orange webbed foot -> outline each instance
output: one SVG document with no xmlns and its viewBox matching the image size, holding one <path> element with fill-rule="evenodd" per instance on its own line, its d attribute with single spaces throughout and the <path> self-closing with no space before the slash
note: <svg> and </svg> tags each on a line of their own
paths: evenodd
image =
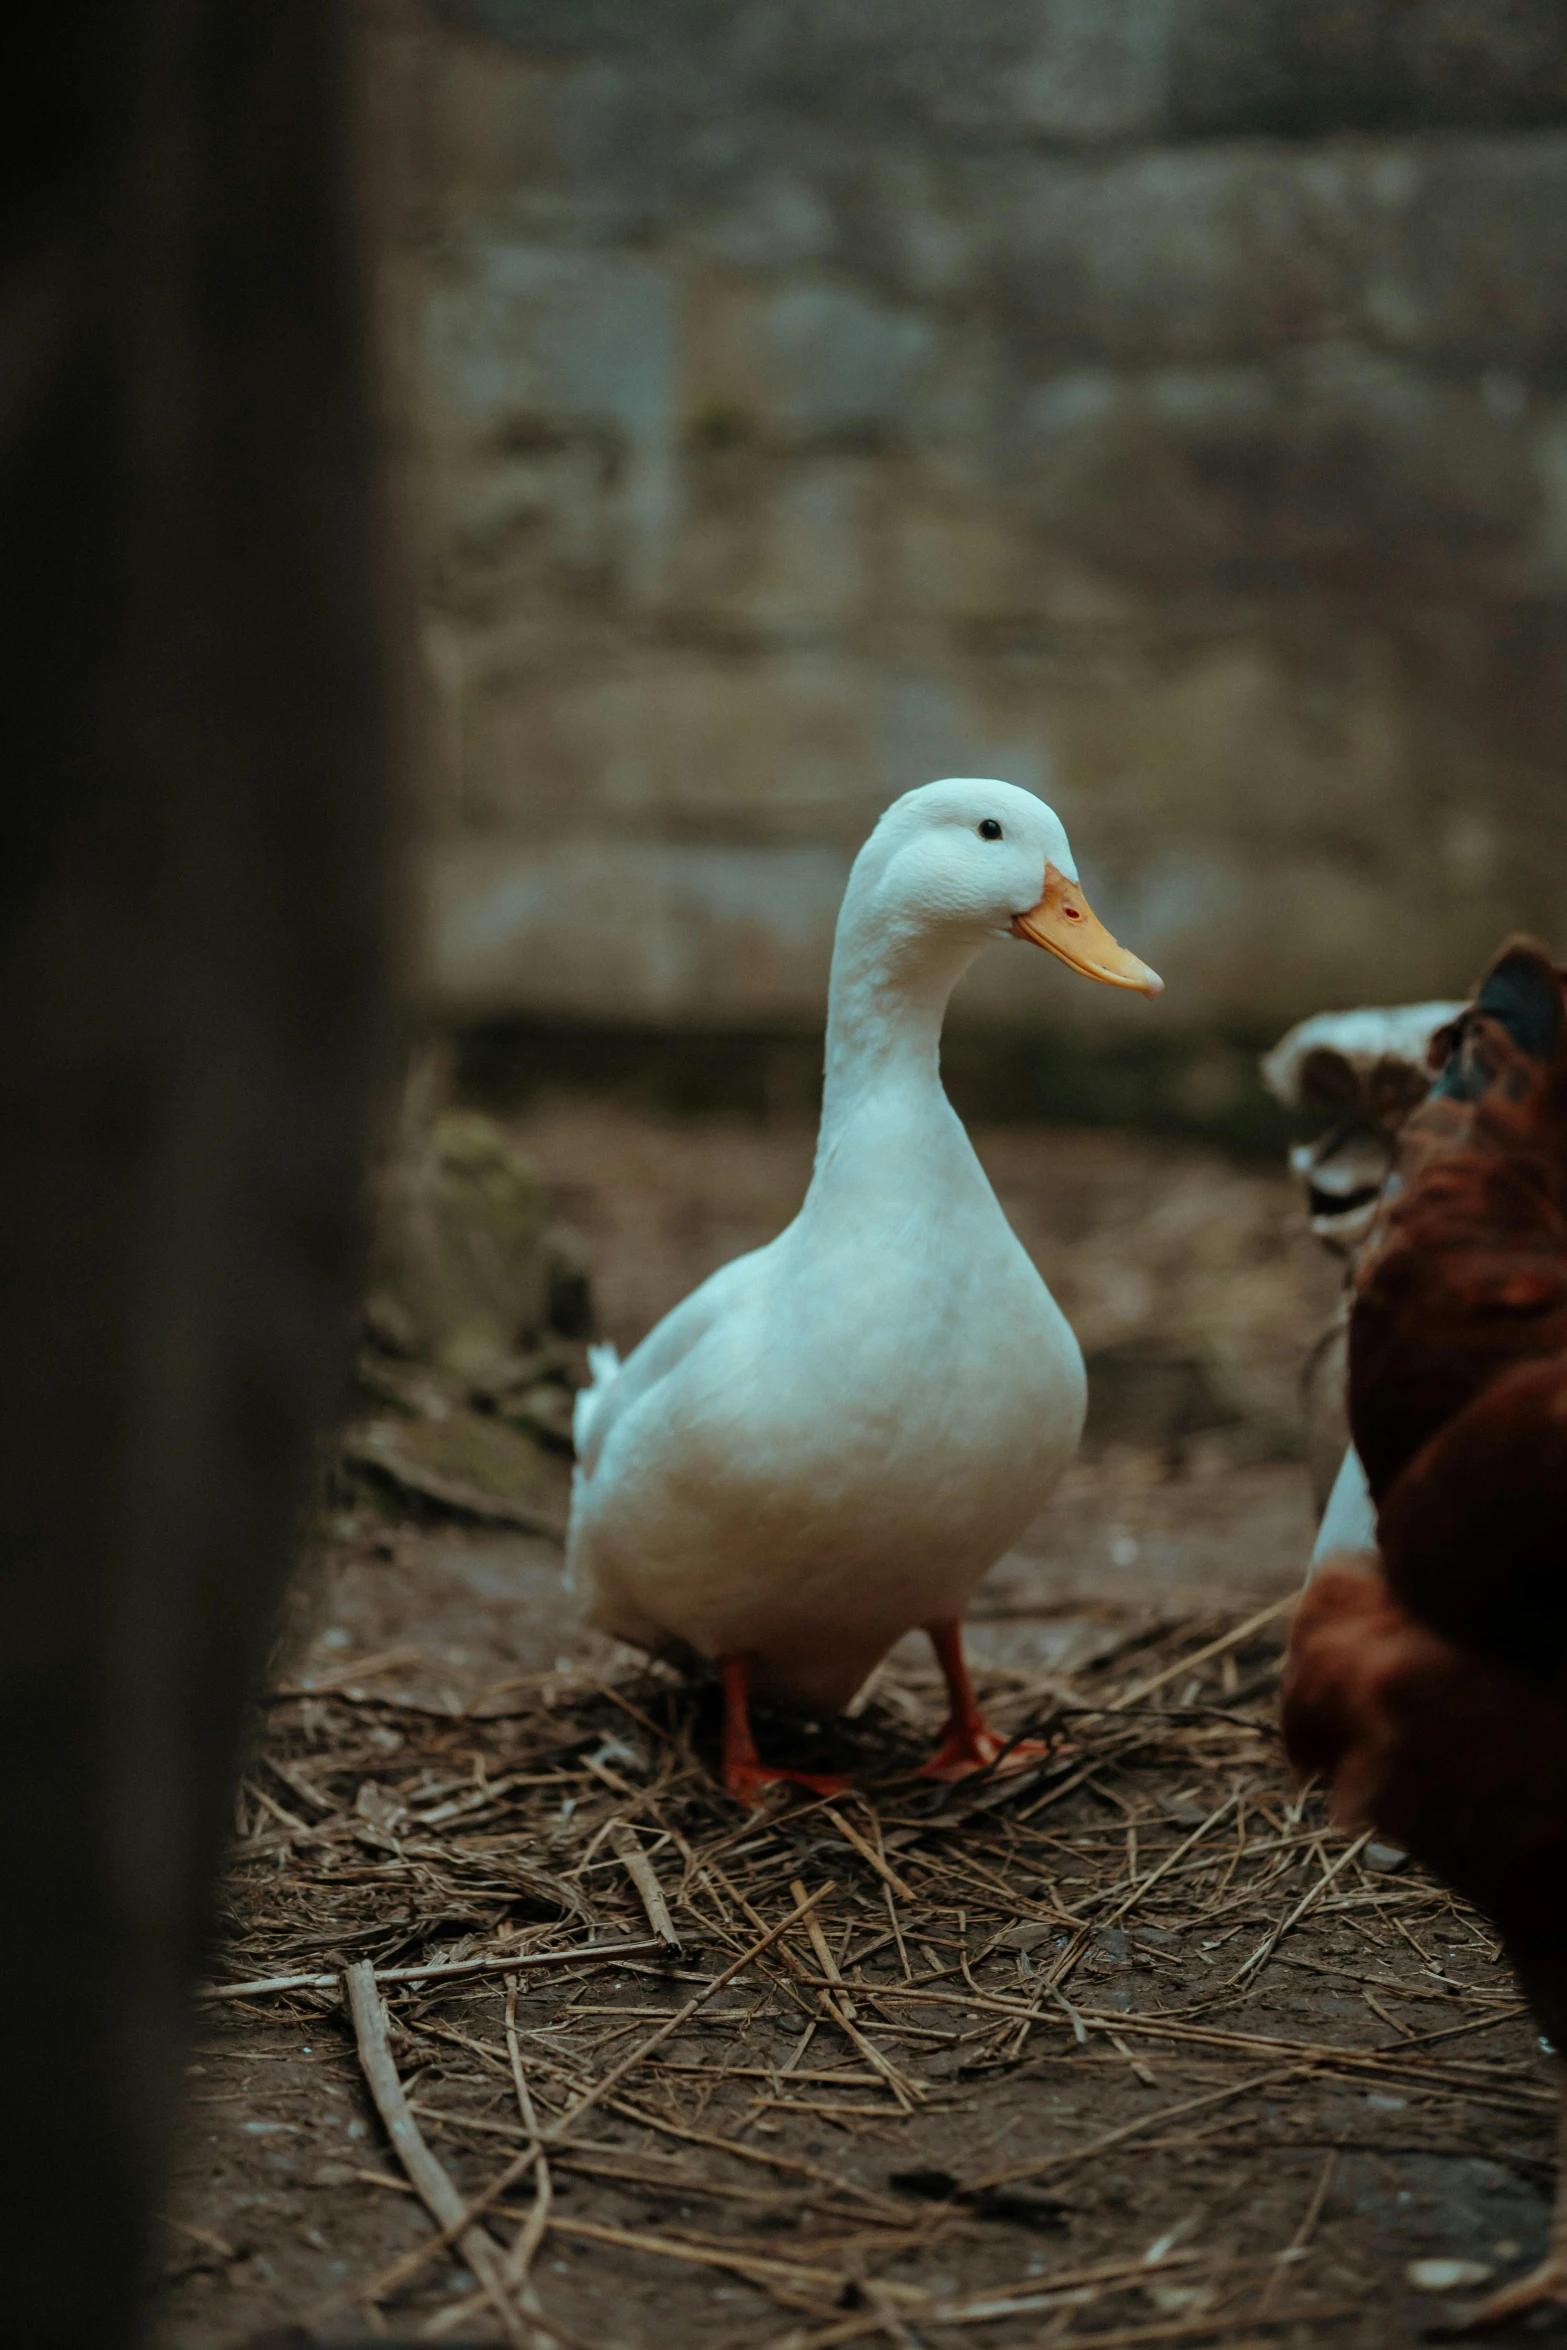
<svg viewBox="0 0 1567 2350">
<path fill-rule="evenodd" d="M 1011 1744 L 987 1724 L 980 1710 L 964 1657 L 960 1624 L 955 1620 L 939 1620 L 924 1627 L 936 1653 L 947 1688 L 950 1711 L 936 1752 L 920 1767 L 919 1776 L 944 1781 L 955 1781 L 985 1770 L 1007 1775 L 1031 1769 L 1057 1751 L 1041 1741 L 1023 1738 Z"/>
<path fill-rule="evenodd" d="M 814 1774 L 766 1765 L 758 1761 L 735 1760 L 725 1762 L 723 1781 L 726 1792 L 746 1808 L 754 1808 L 765 1802 L 771 1789 L 780 1785 L 798 1786 L 821 1796 L 834 1796 L 849 1792 L 854 1783 L 849 1777 L 827 1774 Z"/>
<path fill-rule="evenodd" d="M 822 1797 L 848 1793 L 853 1783 L 849 1778 L 831 1774 L 814 1774 L 763 1764 L 756 1749 L 749 1718 L 750 1657 L 728 1656 L 719 1660 L 725 1706 L 724 1717 L 722 1774 L 725 1791 L 747 1808 L 754 1808 L 765 1800 L 770 1789 L 779 1785 L 797 1785 Z"/>
<path fill-rule="evenodd" d="M 950 1783 L 983 1771 L 993 1771 L 1000 1777 L 1029 1770 L 1050 1759 L 1057 1750 L 1037 1739 L 1022 1739 L 1011 1745 L 982 1720 L 978 1725 L 948 1723 L 936 1752 L 919 1768 L 918 1776 Z"/>
</svg>

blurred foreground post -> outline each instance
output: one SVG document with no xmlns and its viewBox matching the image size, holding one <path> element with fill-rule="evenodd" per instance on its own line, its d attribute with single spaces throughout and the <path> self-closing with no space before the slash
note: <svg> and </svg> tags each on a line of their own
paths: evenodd
<svg viewBox="0 0 1567 2350">
<path fill-rule="evenodd" d="M 0 546 L 5 784 L 0 810 L 0 1299 L 0 1982 L 13 2153 L 0 2206 L 0 2333 L 31 2350 L 111 2350 L 132 2338 L 183 2053 L 186 1989 L 229 1800 L 247 1690 L 259 1668 L 311 1468 L 313 1430 L 335 1402 L 358 1274 L 360 1164 L 384 1026 L 389 736 L 374 594 L 377 526 L 354 176 L 348 15 L 324 0 L 105 0 L 17 13 L 1 42 Z"/>
</svg>

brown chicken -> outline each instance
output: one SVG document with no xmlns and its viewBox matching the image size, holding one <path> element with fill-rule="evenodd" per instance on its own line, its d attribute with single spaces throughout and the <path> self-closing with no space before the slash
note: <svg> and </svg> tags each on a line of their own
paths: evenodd
<svg viewBox="0 0 1567 2350">
<path fill-rule="evenodd" d="M 1340 1820 L 1375 1823 L 1492 1919 L 1545 2034 L 1567 2052 L 1567 1006 L 1561 973 L 1543 947 L 1516 939 L 1499 954 L 1470 1007 L 1433 1043 L 1441 1074 L 1401 1136 L 1397 1173 L 1356 1281 L 1350 1328 L 1349 1419 L 1377 1509 L 1378 1551 L 1330 1558 L 1307 1588 L 1295 1620 L 1283 1696 L 1285 1742 L 1296 1770 L 1330 1778 Z M 1560 2176 L 1549 2252 L 1538 2270 L 1488 2301 L 1471 2322 L 1488 2323 L 1549 2301 L 1567 2301 L 1567 2198 Z M 1567 2174 L 1567 2101 L 1563 2105 L 1563 2172 Z"/>
</svg>

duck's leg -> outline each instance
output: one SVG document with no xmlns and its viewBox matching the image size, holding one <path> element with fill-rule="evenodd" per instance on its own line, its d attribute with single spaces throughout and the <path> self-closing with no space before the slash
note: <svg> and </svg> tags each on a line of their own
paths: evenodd
<svg viewBox="0 0 1567 2350">
<path fill-rule="evenodd" d="M 846 1793 L 853 1782 L 844 1776 L 815 1775 L 763 1764 L 757 1752 L 749 1718 L 749 1688 L 752 1666 L 750 1656 L 738 1655 L 719 1659 L 724 1699 L 722 1746 L 723 1781 L 727 1792 L 748 1807 L 760 1802 L 768 1786 L 780 1783 L 799 1784 L 821 1795 Z"/>
<path fill-rule="evenodd" d="M 1004 1773 L 1023 1770 L 1046 1758 L 1052 1750 L 1042 1742 L 1024 1739 L 1012 1746 L 986 1723 L 973 1688 L 964 1654 L 960 1620 L 950 1619 L 928 1623 L 924 1628 L 933 1645 L 946 1682 L 950 1710 L 937 1750 L 921 1768 L 920 1775 L 950 1781 L 996 1766 Z"/>
<path fill-rule="evenodd" d="M 1547 2306 L 1567 2304 L 1567 2082 L 1563 2083 L 1558 2128 L 1558 2170 L 1554 2205 L 1546 2253 L 1537 2267 L 1512 2285 L 1501 2289 L 1468 2315 L 1458 2330 L 1464 2333 L 1488 2329 L 1505 2320 Z"/>
</svg>

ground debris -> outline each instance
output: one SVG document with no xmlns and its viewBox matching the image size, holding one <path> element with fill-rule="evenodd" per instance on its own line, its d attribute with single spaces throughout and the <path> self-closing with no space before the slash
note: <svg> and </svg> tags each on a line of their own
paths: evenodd
<svg viewBox="0 0 1567 2350">
<path fill-rule="evenodd" d="M 1212 1608 L 1102 1637 L 1076 1674 L 989 1670 L 985 1702 L 1001 1727 L 1054 1740 L 1049 1763 L 1014 1780 L 935 1787 L 912 1777 L 940 1711 L 933 1676 L 895 1659 L 852 1721 L 765 1727 L 792 1760 L 853 1769 L 856 1793 L 739 1813 L 716 1784 L 717 1696 L 657 1668 L 566 1669 L 432 1699 L 415 1652 L 391 1650 L 275 1693 L 241 1804 L 209 2002 L 191 2114 L 252 2136 L 246 2196 L 188 2166 L 175 2219 L 191 2242 L 255 2247 L 244 2260 L 173 2258 L 159 2288 L 165 2350 L 243 2339 L 214 2323 L 214 2294 L 251 2294 L 249 2325 L 288 2319 L 325 2344 L 383 2324 L 400 2339 L 813 2350 L 848 2341 L 1037 2340 L 1096 2342 L 1318 2339 L 1373 2345 L 1417 2339 L 1416 2258 L 1521 2263 L 1540 2234 L 1554 2091 L 1489 1933 L 1410 1864 L 1393 1876 L 1286 1784 L 1273 1727 L 1281 1611 Z M 421 2215 L 364 2089 L 338 1980 L 351 1965 L 385 2003 L 376 2105 L 407 2120 L 443 2176 L 440 2228 Z"/>
</svg>

